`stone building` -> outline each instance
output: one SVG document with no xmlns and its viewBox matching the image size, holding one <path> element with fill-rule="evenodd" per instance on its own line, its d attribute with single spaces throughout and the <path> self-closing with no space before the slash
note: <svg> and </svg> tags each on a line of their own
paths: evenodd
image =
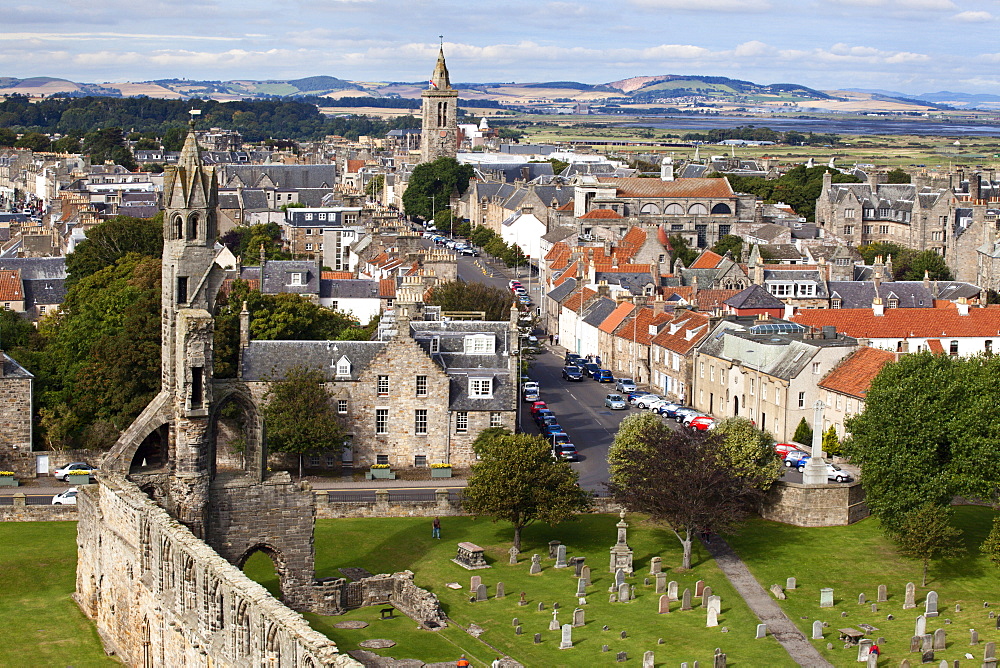
<svg viewBox="0 0 1000 668">
<path fill-rule="evenodd" d="M 845 428 L 845 421 L 851 417 L 863 412 L 868 390 L 872 382 L 886 364 L 896 361 L 899 354 L 867 346 L 863 346 L 845 358 L 819 382 L 820 398 L 825 404 L 823 415 L 823 430 L 827 430 L 831 424 L 835 426 L 839 439 L 850 435 Z"/>
<path fill-rule="evenodd" d="M 690 403 L 690 390 L 692 386 L 694 350 L 711 330 L 711 320 L 709 315 L 686 309 L 678 309 L 671 320 L 661 327 L 652 340 L 651 351 L 651 360 L 652 374 L 651 385 L 669 399 L 685 404 Z"/>
<path fill-rule="evenodd" d="M 35 474 L 35 464 L 32 453 L 32 405 L 34 376 L 6 354 L 0 349 L 0 470 L 14 471 L 19 478 L 33 478 Z"/>
<path fill-rule="evenodd" d="M 459 141 L 457 119 L 458 91 L 451 87 L 448 70 L 446 65 L 442 45 L 434 71 L 430 79 L 430 88 L 421 91 L 422 103 L 421 157 L 421 162 L 432 162 L 440 157 L 456 158 Z"/>
</svg>

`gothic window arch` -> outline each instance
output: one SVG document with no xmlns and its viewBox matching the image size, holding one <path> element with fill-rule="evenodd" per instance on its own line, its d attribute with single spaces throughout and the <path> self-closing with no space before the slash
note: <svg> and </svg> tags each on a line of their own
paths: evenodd
<svg viewBox="0 0 1000 668">
<path fill-rule="evenodd" d="M 711 213 L 715 215 L 720 215 L 731 214 L 732 211 L 728 204 L 724 203 L 718 203 L 711 208 Z"/>
<path fill-rule="evenodd" d="M 173 235 L 173 239 L 179 240 L 183 239 L 183 218 L 179 215 L 175 215 L 172 219 Z"/>
<path fill-rule="evenodd" d="M 704 215 L 708 214 L 708 209 L 704 204 L 700 203 L 695 203 L 690 206 L 688 210 L 688 215 Z"/>
<path fill-rule="evenodd" d="M 198 238 L 198 231 L 200 220 L 199 213 L 193 213 L 189 215 L 187 222 L 187 240 L 194 240 Z"/>
<path fill-rule="evenodd" d="M 669 203 L 666 207 L 663 214 L 670 215 L 683 215 L 684 211 L 682 206 L 677 203 Z"/>
</svg>

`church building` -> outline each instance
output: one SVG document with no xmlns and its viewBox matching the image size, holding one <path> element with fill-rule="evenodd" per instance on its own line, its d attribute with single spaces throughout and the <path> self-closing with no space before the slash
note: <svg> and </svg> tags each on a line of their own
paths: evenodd
<svg viewBox="0 0 1000 668">
<path fill-rule="evenodd" d="M 421 93 L 422 107 L 421 162 L 432 162 L 440 157 L 456 157 L 458 145 L 457 107 L 458 91 L 451 86 L 442 46 L 440 50 L 436 66 L 429 82 L 430 87 Z"/>
</svg>

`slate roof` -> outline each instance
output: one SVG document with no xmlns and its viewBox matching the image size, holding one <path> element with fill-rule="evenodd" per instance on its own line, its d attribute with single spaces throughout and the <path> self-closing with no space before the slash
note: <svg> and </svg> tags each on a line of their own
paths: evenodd
<svg viewBox="0 0 1000 668">
<path fill-rule="evenodd" d="M 0 259 L 0 270 L 19 270 L 23 280 L 47 279 L 67 279 L 65 256 L 58 257 L 32 258 L 5 257 Z"/>
<path fill-rule="evenodd" d="M 380 298 L 379 281 L 362 279 L 320 279 L 320 297 L 334 299 L 365 298 L 372 298 L 376 299 Z"/>
<path fill-rule="evenodd" d="M 760 285 L 752 285 L 726 300 L 722 303 L 737 309 L 764 309 L 783 308 L 784 303 Z"/>
<path fill-rule="evenodd" d="M 736 346 L 742 351 L 750 341 L 757 346 L 766 346 L 771 347 L 760 368 L 761 372 L 777 378 L 789 380 L 798 376 L 811 362 L 821 347 L 841 347 L 857 345 L 853 338 L 840 337 L 831 339 L 815 339 L 803 340 L 801 334 L 754 334 L 746 330 L 738 329 L 739 324 L 723 322 L 721 328 L 716 329 L 716 333 L 708 337 L 699 349 L 701 353 L 724 359 L 734 359 L 725 354 L 726 337 L 737 337 L 747 342 Z M 739 359 L 743 359 L 741 351 Z"/>
<path fill-rule="evenodd" d="M 34 378 L 34 376 L 14 360 L 2 352 L 0 352 L 0 362 L 3 366 L 3 376 L 9 378 Z"/>
<path fill-rule="evenodd" d="M 882 282 L 877 290 L 874 283 L 869 281 L 830 281 L 828 285 L 831 299 L 841 299 L 841 309 L 871 309 L 874 298 L 880 296 L 883 300 L 899 299 L 898 308 L 933 308 L 933 298 L 931 290 L 925 287 L 922 282 L 913 281 L 901 282 Z"/>
<path fill-rule="evenodd" d="M 819 387 L 864 400 L 872 381 L 886 364 L 896 361 L 896 355 L 891 352 L 866 346 L 860 348 L 843 360 L 820 381 Z"/>
<path fill-rule="evenodd" d="M 791 320 L 802 325 L 817 327 L 831 325 L 853 337 L 860 338 L 947 338 L 970 337 L 997 337 L 1000 330 L 1000 308 L 970 308 L 968 316 L 959 315 L 957 308 L 908 308 L 886 309 L 883 316 L 876 316 L 871 309 L 802 309 Z"/>
<path fill-rule="evenodd" d="M 338 181 L 336 165 L 332 164 L 308 165 L 272 165 L 225 165 L 221 167 L 220 183 L 225 184 L 234 176 L 238 176 L 247 187 L 256 187 L 264 176 L 268 176 L 277 188 L 333 188 Z"/>
<path fill-rule="evenodd" d="M 373 341 L 264 341 L 252 340 L 243 355 L 242 376 L 245 381 L 263 381 L 273 377 L 281 378 L 293 367 L 297 365 L 323 370 L 327 380 L 333 380 L 336 372 L 336 364 L 345 354 L 351 362 L 351 380 L 357 380 L 359 375 L 386 346 L 387 342 Z"/>
<path fill-rule="evenodd" d="M 576 278 L 570 277 L 563 281 L 547 294 L 548 297 L 561 304 L 576 288 L 577 282 Z"/>
<path fill-rule="evenodd" d="M 61 304 L 65 299 L 67 291 L 65 284 L 65 279 L 42 279 L 38 280 L 23 280 L 24 291 L 26 306 L 31 307 L 38 305 L 50 305 Z"/>
<path fill-rule="evenodd" d="M 587 307 L 581 320 L 586 324 L 597 328 L 617 307 L 617 301 L 606 297 L 600 297 Z"/>
<path fill-rule="evenodd" d="M 290 260 L 272 260 L 265 263 L 263 275 L 261 293 L 266 294 L 291 293 L 304 295 L 309 294 L 318 295 L 320 290 L 320 277 L 316 263 L 312 261 Z M 303 285 L 291 285 L 289 278 L 291 273 L 300 273 L 303 277 Z"/>
</svg>

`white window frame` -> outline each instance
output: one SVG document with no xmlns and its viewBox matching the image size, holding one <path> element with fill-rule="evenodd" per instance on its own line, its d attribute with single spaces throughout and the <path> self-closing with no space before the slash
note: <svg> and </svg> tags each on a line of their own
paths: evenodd
<svg viewBox="0 0 1000 668">
<path fill-rule="evenodd" d="M 469 415 L 467 411 L 458 411 L 456 414 L 455 429 L 456 433 L 465 433 L 468 431 Z"/>
<path fill-rule="evenodd" d="M 374 427 L 376 435 L 387 435 L 389 432 L 388 426 L 389 420 L 389 408 L 375 408 L 375 414 Z"/>
<path fill-rule="evenodd" d="M 464 340 L 464 350 L 465 354 L 490 355 L 495 354 L 496 346 L 496 337 L 491 334 L 479 334 L 475 335 L 466 336 Z"/>
<path fill-rule="evenodd" d="M 415 378 L 415 396 L 420 397 L 424 397 L 428 396 L 428 377 L 425 375 L 417 375 Z"/>
<path fill-rule="evenodd" d="M 469 377 L 469 396 L 473 398 L 491 398 L 493 395 L 493 378 L 473 378 Z"/>
<path fill-rule="evenodd" d="M 490 427 L 494 428 L 499 427 L 503 427 L 503 413 L 498 411 L 494 411 L 490 413 Z"/>
<path fill-rule="evenodd" d="M 427 409 L 415 409 L 414 414 L 414 431 L 415 435 L 427 435 L 428 431 L 428 413 Z"/>
</svg>

